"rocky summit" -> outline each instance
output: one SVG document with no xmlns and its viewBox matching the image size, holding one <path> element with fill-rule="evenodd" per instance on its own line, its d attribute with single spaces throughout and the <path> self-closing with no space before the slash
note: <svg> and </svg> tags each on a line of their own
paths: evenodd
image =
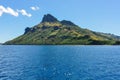
<svg viewBox="0 0 120 80">
<path fill-rule="evenodd" d="M 3 44 L 8 45 L 111 45 L 116 44 L 114 45 L 120 44 L 120 37 L 112 34 L 103 33 L 99 32 L 92 31 L 88 29 L 84 29 L 70 21 L 64 20 L 60 21 L 56 18 L 50 14 L 45 14 L 41 22 L 38 24 L 32 27 L 27 27 L 25 30 L 24 34 L 12 40 L 8 41 Z"/>
</svg>

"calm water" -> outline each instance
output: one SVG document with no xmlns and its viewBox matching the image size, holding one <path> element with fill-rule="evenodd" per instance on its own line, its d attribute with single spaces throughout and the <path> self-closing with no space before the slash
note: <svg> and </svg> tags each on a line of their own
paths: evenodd
<svg viewBox="0 0 120 80">
<path fill-rule="evenodd" d="M 0 80 L 120 80 L 120 46 L 2 46 L 1 44 L 0 49 Z"/>
</svg>

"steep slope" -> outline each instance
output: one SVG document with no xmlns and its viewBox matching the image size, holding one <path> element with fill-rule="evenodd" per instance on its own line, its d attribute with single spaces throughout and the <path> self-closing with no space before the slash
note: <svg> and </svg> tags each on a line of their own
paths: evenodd
<svg viewBox="0 0 120 80">
<path fill-rule="evenodd" d="M 12 44 L 17 45 L 21 44 L 24 45 L 22 44 L 29 45 L 40 45 L 44 44 L 45 45 L 50 44 L 54 45 L 59 44 L 59 45 L 66 44 L 76 44 L 81 45 L 79 44 L 84 45 L 95 45 L 112 44 L 116 44 L 116 42 L 119 43 L 119 41 L 120 37 L 118 36 L 114 36 L 116 35 L 112 36 L 111 34 L 108 34 L 96 32 L 86 29 L 81 28 L 70 21 L 65 20 L 61 21 L 57 20 L 58 19 L 53 16 L 49 14 L 46 15 L 45 14 L 41 22 L 41 23 L 30 28 L 28 27 L 25 29 L 25 33 L 22 35 L 12 40 L 5 43 L 6 44 L 10 45 Z"/>
</svg>

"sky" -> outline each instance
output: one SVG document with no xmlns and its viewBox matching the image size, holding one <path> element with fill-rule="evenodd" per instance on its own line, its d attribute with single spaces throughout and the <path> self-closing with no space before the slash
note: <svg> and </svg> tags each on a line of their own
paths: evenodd
<svg viewBox="0 0 120 80">
<path fill-rule="evenodd" d="M 94 31 L 107 33 L 111 33 L 120 36 L 120 0 L 0 0 L 0 43 L 3 43 L 7 41 L 15 38 L 18 36 L 23 34 L 26 27 L 31 27 L 35 25 L 40 23 L 42 19 L 43 15 L 48 14 L 48 13 L 51 14 L 60 20 L 69 20 L 80 26 L 80 27 L 89 29 Z"/>
</svg>

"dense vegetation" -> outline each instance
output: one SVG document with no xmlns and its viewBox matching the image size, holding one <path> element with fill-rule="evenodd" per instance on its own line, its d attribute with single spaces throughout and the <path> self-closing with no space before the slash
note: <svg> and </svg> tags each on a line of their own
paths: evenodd
<svg viewBox="0 0 120 80">
<path fill-rule="evenodd" d="M 120 44 L 120 37 L 118 36 L 112 35 L 114 34 L 109 34 L 96 32 L 86 29 L 81 28 L 70 21 L 65 20 L 61 21 L 57 20 L 58 19 L 49 14 L 46 15 L 45 14 L 41 22 L 41 23 L 31 28 L 27 27 L 24 34 L 12 40 L 5 43 L 6 44 L 11 45 L 15 44 L 13 45 L 20 45 L 18 44 L 23 45 L 51 45 L 49 44 L 56 45 L 62 45 L 66 44 L 71 45 L 107 45 Z"/>
</svg>

